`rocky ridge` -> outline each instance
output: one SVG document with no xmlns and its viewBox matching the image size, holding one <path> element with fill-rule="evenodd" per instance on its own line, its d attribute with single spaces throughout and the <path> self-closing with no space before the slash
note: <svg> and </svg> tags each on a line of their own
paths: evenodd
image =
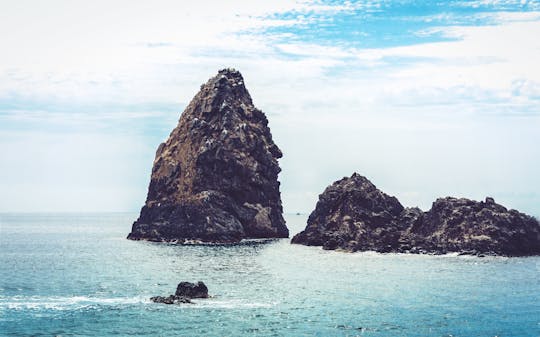
<svg viewBox="0 0 540 337">
<path fill-rule="evenodd" d="M 314 246 L 321 246 L 325 249 L 338 249 L 348 251 L 363 251 L 425 253 L 442 254 L 452 252 L 475 255 L 494 255 L 515 256 L 540 255 L 540 223 L 532 217 L 514 210 L 509 210 L 488 197 L 482 202 L 461 198 L 440 198 L 435 201 L 429 211 L 424 212 L 418 208 L 406 208 L 394 197 L 388 195 L 376 188 L 367 178 L 355 173 L 350 177 L 332 183 L 320 196 L 315 209 L 309 216 L 307 227 L 292 239 L 292 243 Z"/>
<path fill-rule="evenodd" d="M 173 130 L 168 139 L 157 148 L 146 202 L 133 226 L 128 239 L 184 243 L 195 242 L 234 243 L 246 238 L 279 238 L 288 237 L 288 230 L 283 219 L 278 177 L 280 171 L 278 160 L 283 154 L 273 141 L 265 114 L 254 106 L 250 95 L 245 87 L 242 75 L 234 69 L 224 69 L 204 84 L 182 114 L 177 127 Z"/>
</svg>

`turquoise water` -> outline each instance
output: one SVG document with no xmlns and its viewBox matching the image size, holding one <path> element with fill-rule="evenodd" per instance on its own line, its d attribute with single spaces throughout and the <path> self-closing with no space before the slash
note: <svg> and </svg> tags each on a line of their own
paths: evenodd
<svg viewBox="0 0 540 337">
<path fill-rule="evenodd" d="M 540 336 L 540 258 L 488 258 L 445 256 L 428 256 L 364 253 L 348 254 L 289 244 L 287 240 L 229 246 L 179 246 L 125 240 L 136 214 L 0 214 L 0 334 L 8 336 L 96 336 L 125 335 L 160 336 L 431 336 Z M 148 302 L 149 296 L 173 294 L 177 282 L 184 281 L 205 281 L 213 298 L 206 300 L 196 300 L 194 305 L 167 306 Z M 305 226 L 305 216 L 287 215 L 286 219 L 293 235 Z"/>
</svg>

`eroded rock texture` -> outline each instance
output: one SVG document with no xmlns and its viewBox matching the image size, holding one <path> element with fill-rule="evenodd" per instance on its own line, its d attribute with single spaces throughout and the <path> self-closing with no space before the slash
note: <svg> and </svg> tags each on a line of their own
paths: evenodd
<svg viewBox="0 0 540 337">
<path fill-rule="evenodd" d="M 238 241 L 245 238 L 275 238 L 288 237 L 288 230 L 283 220 L 278 178 L 280 170 L 277 160 L 282 156 L 280 149 L 273 142 L 267 119 L 263 112 L 255 108 L 240 73 L 233 69 L 224 69 L 202 86 L 200 91 L 193 99 L 182 114 L 177 127 L 173 130 L 166 142 L 159 146 L 153 166 L 151 179 L 146 202 L 128 237 L 129 239 L 171 242 L 186 242 L 193 241 L 225 243 Z"/>
<path fill-rule="evenodd" d="M 292 243 L 317 246 L 321 246 L 325 249 L 340 249 L 348 251 L 363 251 L 370 250 L 382 252 L 441 253 L 455 252 L 478 255 L 484 254 L 513 256 L 540 255 L 540 225 L 536 219 L 515 210 L 508 210 L 489 197 L 483 202 L 448 197 L 437 199 L 429 211 L 423 212 L 418 208 L 404 208 L 395 197 L 389 196 L 376 188 L 368 179 L 355 173 L 349 178 L 344 178 L 332 184 L 320 195 L 316 208 L 309 217 L 307 228 L 292 239 Z"/>
<path fill-rule="evenodd" d="M 424 213 L 421 225 L 411 229 L 412 237 L 419 237 L 426 241 L 417 245 L 428 251 L 445 252 L 460 252 L 472 254 L 486 253 L 490 254 L 514 256 L 535 255 L 540 255 L 540 225 L 537 220 L 532 217 L 514 210 L 509 210 L 488 197 L 482 202 L 461 198 L 446 197 L 437 199 L 430 210 Z"/>
<path fill-rule="evenodd" d="M 352 251 L 363 250 L 378 250 L 382 247 L 396 242 L 402 229 L 398 218 L 404 208 L 396 198 L 389 196 L 376 188 L 368 179 L 355 173 L 349 178 L 344 178 L 327 187 L 320 196 L 316 208 L 309 217 L 306 229 L 294 237 L 292 242 L 318 246 L 322 246 L 326 249 L 334 249 L 339 248 Z"/>
</svg>

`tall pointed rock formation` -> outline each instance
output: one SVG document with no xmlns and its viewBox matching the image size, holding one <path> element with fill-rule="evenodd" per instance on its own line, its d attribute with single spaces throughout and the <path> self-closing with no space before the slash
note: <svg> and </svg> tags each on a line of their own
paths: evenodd
<svg viewBox="0 0 540 337">
<path fill-rule="evenodd" d="M 283 220 L 278 178 L 280 170 L 277 160 L 282 156 L 280 149 L 273 142 L 267 119 L 263 112 L 255 108 L 240 73 L 233 69 L 224 69 L 202 86 L 198 94 L 194 97 L 181 116 L 178 124 L 167 140 L 158 147 L 154 163 L 146 202 L 128 237 L 128 239 L 170 242 L 200 241 L 205 242 L 236 242 L 245 238 L 277 238 L 288 237 L 288 230 Z"/>
</svg>

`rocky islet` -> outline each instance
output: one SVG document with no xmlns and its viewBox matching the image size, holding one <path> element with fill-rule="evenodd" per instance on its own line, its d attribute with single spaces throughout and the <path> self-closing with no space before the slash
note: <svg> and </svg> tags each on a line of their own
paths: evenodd
<svg viewBox="0 0 540 337">
<path fill-rule="evenodd" d="M 166 304 L 172 304 L 193 303 L 190 299 L 197 298 L 209 298 L 208 289 L 206 285 L 201 280 L 196 283 L 186 282 L 182 282 L 178 284 L 175 294 L 167 296 L 159 296 L 151 297 L 150 299 L 152 302 Z"/>
<path fill-rule="evenodd" d="M 348 251 L 367 251 L 441 254 L 455 252 L 463 254 L 482 255 L 526 256 L 540 254 L 540 225 L 535 218 L 514 210 L 509 210 L 489 197 L 480 202 L 462 198 L 445 197 L 437 199 L 429 211 L 424 212 L 418 208 L 406 208 L 394 197 L 388 195 L 378 189 L 367 178 L 355 173 L 350 177 L 341 179 L 328 186 L 320 196 L 315 209 L 310 215 L 306 229 L 293 237 L 292 243 L 323 247 L 330 250 L 337 249 Z"/>
<path fill-rule="evenodd" d="M 146 202 L 133 226 L 128 238 L 134 240 L 188 243 L 193 242 L 234 243 L 247 238 L 287 238 L 289 233 L 283 218 L 278 176 L 280 170 L 278 159 L 282 157 L 281 151 L 273 141 L 265 114 L 254 106 L 250 95 L 245 87 L 242 75 L 234 69 L 224 69 L 205 83 L 182 114 L 177 127 L 172 132 L 167 140 L 158 147 L 154 163 Z"/>
</svg>

